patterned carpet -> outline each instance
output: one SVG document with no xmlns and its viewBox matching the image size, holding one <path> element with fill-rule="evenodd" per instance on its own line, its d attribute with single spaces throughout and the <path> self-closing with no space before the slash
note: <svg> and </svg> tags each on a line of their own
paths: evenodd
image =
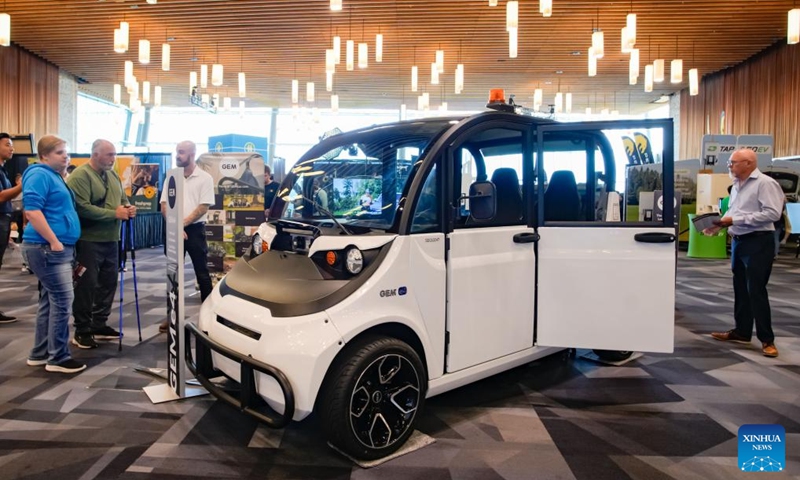
<svg viewBox="0 0 800 480">
<path fill-rule="evenodd" d="M 114 341 L 94 350 L 73 350 L 75 356 L 91 367 L 76 376 L 47 373 L 41 368 L 24 365 L 32 340 L 36 293 L 35 277 L 20 272 L 19 250 L 9 251 L 0 274 L 1 310 L 20 318 L 20 322 L 0 326 L 0 479 L 268 478 L 273 479 L 519 479 L 548 478 L 579 479 L 754 478 L 737 470 L 737 428 L 745 423 L 778 423 L 786 429 L 787 468 L 783 474 L 763 473 L 759 478 L 800 478 L 800 281 L 800 262 L 786 249 L 776 262 L 770 286 L 779 359 L 767 359 L 755 347 L 735 346 L 713 341 L 706 333 L 731 327 L 732 303 L 730 273 L 727 261 L 687 259 L 680 253 L 676 319 L 676 351 L 670 355 L 647 354 L 621 367 L 609 367 L 566 354 L 558 354 L 429 400 L 418 430 L 437 439 L 434 444 L 370 469 L 362 469 L 330 449 L 319 435 L 314 418 L 278 431 L 268 429 L 209 397 L 153 406 L 141 389 L 160 381 L 134 371 L 134 366 L 166 367 L 166 337 L 158 334 L 157 325 L 165 314 L 163 257 L 160 249 L 137 251 L 137 273 L 143 341 L 138 341 L 131 270 L 126 274 L 124 296 L 124 340 L 121 352 Z M 194 290 L 191 268 L 187 268 L 187 315 L 198 312 L 199 296 Z M 112 316 L 115 327 L 120 315 L 116 304 Z"/>
</svg>

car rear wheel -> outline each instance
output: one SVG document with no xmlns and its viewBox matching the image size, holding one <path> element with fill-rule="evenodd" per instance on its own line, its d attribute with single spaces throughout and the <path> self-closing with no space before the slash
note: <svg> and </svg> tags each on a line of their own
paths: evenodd
<svg viewBox="0 0 800 480">
<path fill-rule="evenodd" d="M 633 351 L 625 351 L 603 350 L 593 350 L 594 353 L 601 359 L 605 361 L 612 362 L 617 362 L 621 361 L 626 360 L 632 356 Z"/>
<path fill-rule="evenodd" d="M 358 341 L 345 352 L 329 371 L 317 404 L 317 408 L 322 428 L 332 445 L 349 455 L 360 460 L 371 460 L 384 457 L 398 450 L 413 432 L 415 422 L 423 406 L 427 387 L 427 375 L 419 356 L 413 348 L 399 339 L 373 336 Z"/>
</svg>

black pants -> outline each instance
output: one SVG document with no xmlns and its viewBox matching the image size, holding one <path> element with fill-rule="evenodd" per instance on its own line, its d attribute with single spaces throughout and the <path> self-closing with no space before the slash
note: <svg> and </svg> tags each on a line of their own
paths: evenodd
<svg viewBox="0 0 800 480">
<path fill-rule="evenodd" d="M 767 285 L 771 272 L 775 251 L 774 232 L 755 232 L 755 233 L 734 238 L 732 245 L 732 260 L 733 282 L 735 299 L 734 312 L 737 334 L 749 339 L 752 335 L 753 324 L 755 320 L 757 338 L 762 342 L 774 343 L 774 336 L 771 325 L 771 311 L 768 296 Z"/>
<path fill-rule="evenodd" d="M 7 213 L 0 213 L 0 267 L 2 267 L 3 257 L 7 248 L 9 241 L 10 237 L 10 233 L 11 215 Z"/>
<path fill-rule="evenodd" d="M 78 280 L 75 289 L 75 298 L 73 304 L 73 310 L 75 333 L 90 333 L 105 326 L 108 320 L 117 286 L 117 277 L 119 270 L 118 241 L 104 242 L 94 242 L 79 240 L 76 245 L 76 262 L 87 269 Z"/>
<path fill-rule="evenodd" d="M 211 280 L 207 262 L 208 248 L 204 223 L 194 223 L 184 228 L 187 238 L 184 243 L 184 251 L 190 256 L 198 283 L 202 302 L 211 294 L 212 288 Z"/>
</svg>

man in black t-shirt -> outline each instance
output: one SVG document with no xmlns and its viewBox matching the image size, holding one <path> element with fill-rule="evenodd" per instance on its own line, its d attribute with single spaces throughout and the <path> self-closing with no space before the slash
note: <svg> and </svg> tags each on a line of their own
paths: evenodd
<svg viewBox="0 0 800 480">
<path fill-rule="evenodd" d="M 8 133 L 0 133 L 0 267 L 2 267 L 2 260 L 9 242 L 11 227 L 11 218 L 13 211 L 11 200 L 19 195 L 21 191 L 21 181 L 18 177 L 13 187 L 9 179 L 4 167 L 5 162 L 11 159 L 14 153 L 13 142 Z M 15 317 L 5 315 L 3 312 L 0 312 L 0 323 L 10 323 L 16 321 Z"/>
<path fill-rule="evenodd" d="M 279 187 L 278 183 L 272 180 L 271 170 L 270 166 L 265 164 L 264 171 L 264 197 L 265 217 L 269 219 L 269 212 L 271 205 Z"/>
</svg>

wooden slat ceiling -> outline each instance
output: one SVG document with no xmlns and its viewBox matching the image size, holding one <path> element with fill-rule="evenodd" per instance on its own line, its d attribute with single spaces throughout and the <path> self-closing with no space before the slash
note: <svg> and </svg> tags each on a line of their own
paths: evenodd
<svg viewBox="0 0 800 480">
<path fill-rule="evenodd" d="M 344 64 L 338 65 L 333 84 L 342 108 L 396 108 L 403 102 L 416 109 L 416 93 L 410 92 L 410 69 L 415 62 L 420 68 L 420 91 L 430 92 L 432 109 L 445 99 L 451 110 L 483 108 L 490 88 L 502 87 L 520 103 L 530 105 L 534 88 L 542 86 L 548 104 L 557 90 L 573 92 L 573 110 L 616 108 L 622 113 L 638 113 L 650 109 L 655 98 L 688 87 L 687 69 L 697 67 L 701 76 L 732 66 L 777 42 L 785 42 L 787 15 L 793 1 L 745 0 L 685 0 L 582 1 L 554 0 L 552 18 L 541 17 L 538 0 L 520 0 L 519 57 L 509 59 L 505 1 L 491 8 L 486 0 L 343 0 L 344 10 L 332 13 L 328 0 L 160 0 L 154 5 L 141 0 L 7 0 L 3 8 L 12 18 L 12 41 L 87 82 L 80 89 L 109 100 L 112 96 L 113 84 L 122 81 L 124 60 L 134 60 L 136 78 L 163 85 L 165 105 L 188 106 L 188 72 L 218 61 L 225 66 L 225 86 L 208 90 L 232 97 L 237 106 L 237 74 L 241 69 L 247 74 L 247 107 L 290 107 L 291 79 L 300 80 L 301 104 L 305 105 L 305 81 L 316 82 L 316 106 L 328 109 L 330 94 L 325 91 L 325 51 L 335 33 L 346 39 L 369 43 L 370 61 L 367 70 L 345 71 Z M 684 60 L 684 84 L 657 83 L 652 93 L 643 92 L 644 64 L 660 55 L 668 63 L 677 55 Z M 620 32 L 628 12 L 637 12 L 641 73 L 638 85 L 628 86 L 628 55 L 620 52 Z M 587 56 L 593 25 L 605 31 L 605 57 L 598 62 L 598 75 L 590 79 L 587 74 Z M 113 52 L 113 31 L 123 19 L 130 23 L 130 49 L 124 55 Z M 430 85 L 430 65 L 438 48 L 445 49 L 445 72 L 442 85 Z M 150 39 L 152 63 L 146 68 L 135 61 L 139 38 Z M 460 57 L 465 66 L 465 89 L 459 96 L 453 93 L 454 69 Z M 161 45 L 169 37 L 172 51 L 170 72 L 161 72 Z M 384 34 L 383 63 L 374 62 L 375 34 Z"/>
</svg>

